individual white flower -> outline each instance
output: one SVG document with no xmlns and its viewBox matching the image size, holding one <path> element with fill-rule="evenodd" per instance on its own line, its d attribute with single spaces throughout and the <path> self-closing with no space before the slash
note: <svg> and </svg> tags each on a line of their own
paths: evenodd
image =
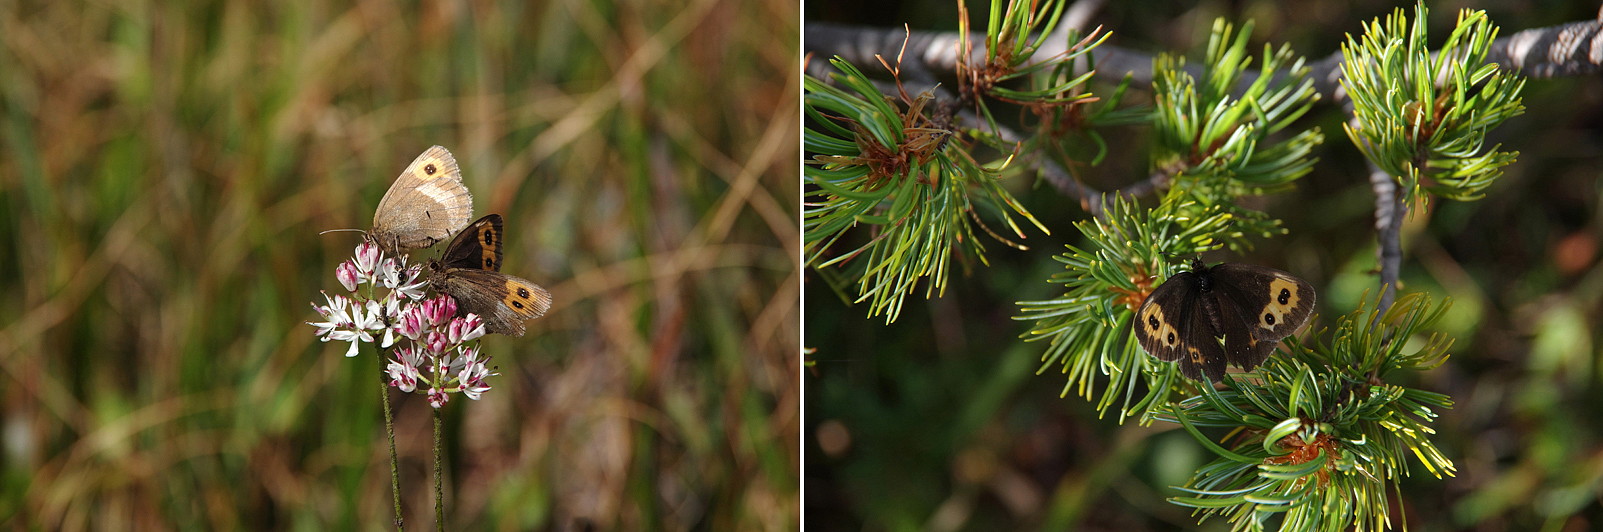
<svg viewBox="0 0 1603 532">
<path fill-rule="evenodd" d="M 427 279 L 422 276 L 422 265 L 413 265 L 402 270 L 396 285 L 392 288 L 397 292 L 414 301 L 419 300 L 426 296 L 425 289 L 428 285 Z"/>
<path fill-rule="evenodd" d="M 322 292 L 329 304 L 324 306 L 312 305 L 315 311 L 319 313 L 325 321 L 321 322 L 306 322 L 318 328 L 316 336 L 325 337 L 323 341 L 328 341 L 326 337 L 333 331 L 354 322 L 349 315 L 348 310 L 350 299 L 342 295 L 331 296 L 326 292 Z"/>
<path fill-rule="evenodd" d="M 411 346 L 401 347 L 396 352 L 396 358 L 388 364 L 387 369 L 391 379 L 390 384 L 404 392 L 409 393 L 415 390 L 421 376 L 417 366 L 420 360 L 417 350 Z"/>
<path fill-rule="evenodd" d="M 476 359 L 479 354 L 477 347 L 471 347 L 466 349 L 459 359 L 461 369 L 457 374 L 457 379 L 462 393 L 472 400 L 478 400 L 483 392 L 487 391 L 491 388 L 484 379 L 498 374 L 489 370 L 487 366 L 488 359 L 481 361 Z"/>
</svg>

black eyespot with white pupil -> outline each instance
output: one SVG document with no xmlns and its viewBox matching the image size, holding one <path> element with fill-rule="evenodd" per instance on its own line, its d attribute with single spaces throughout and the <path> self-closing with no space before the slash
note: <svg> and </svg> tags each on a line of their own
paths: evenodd
<svg viewBox="0 0 1603 532">
<path fill-rule="evenodd" d="M 434 164 L 430 163 L 425 165 L 423 169 L 426 174 L 431 176 L 437 173 L 438 169 Z"/>
<path fill-rule="evenodd" d="M 494 245 L 495 241 L 495 232 L 492 230 L 487 230 L 482 233 L 483 237 L 483 244 L 489 246 Z"/>
<path fill-rule="evenodd" d="M 486 257 L 484 260 L 484 269 L 488 270 L 492 270 L 496 269 L 495 264 L 494 258 L 490 257 Z"/>
<path fill-rule="evenodd" d="M 1148 323 L 1149 323 L 1149 327 L 1155 331 L 1159 329 L 1161 324 L 1155 316 L 1149 316 Z"/>
<path fill-rule="evenodd" d="M 1272 313 L 1266 313 L 1263 318 L 1266 325 L 1272 326 L 1275 325 L 1276 320 L 1275 317 Z"/>
<path fill-rule="evenodd" d="M 1176 336 L 1174 332 L 1170 332 L 1167 336 L 1166 340 L 1166 344 L 1173 345 L 1176 341 Z"/>
<path fill-rule="evenodd" d="M 1291 294 L 1288 289 L 1282 288 L 1279 293 L 1277 300 L 1281 305 L 1285 305 L 1289 303 Z"/>
</svg>

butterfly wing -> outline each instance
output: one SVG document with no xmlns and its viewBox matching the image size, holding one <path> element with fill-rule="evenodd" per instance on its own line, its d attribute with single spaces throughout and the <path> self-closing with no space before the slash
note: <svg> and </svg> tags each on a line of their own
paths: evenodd
<svg viewBox="0 0 1603 532">
<path fill-rule="evenodd" d="M 429 247 L 450 237 L 466 226 L 472 213 L 472 196 L 462 181 L 459 168 L 453 156 L 443 147 L 433 146 L 418 156 L 396 180 L 381 200 L 375 213 L 372 234 L 382 247 L 393 253 Z"/>
<path fill-rule="evenodd" d="M 1138 310 L 1133 328 L 1139 344 L 1150 354 L 1164 361 L 1177 361 L 1182 374 L 1191 380 L 1200 380 L 1204 373 L 1213 381 L 1222 380 L 1225 370 L 1225 353 L 1218 341 L 1214 329 L 1201 305 L 1201 292 L 1197 285 L 1198 277 L 1193 272 L 1183 272 L 1175 275 L 1152 292 Z"/>
<path fill-rule="evenodd" d="M 1216 287 L 1205 296 L 1223 338 L 1223 357 L 1228 363 L 1250 370 L 1261 364 L 1272 352 L 1277 342 L 1259 338 L 1254 335 L 1247 320 L 1251 319 L 1253 312 L 1246 309 L 1239 298 L 1232 295 L 1233 289 Z"/>
<path fill-rule="evenodd" d="M 475 221 L 457 235 L 447 247 L 441 261 L 446 268 L 468 268 L 498 271 L 502 263 L 503 220 L 499 214 L 489 214 Z"/>
<path fill-rule="evenodd" d="M 1219 332 L 1210 318 L 1202 300 L 1207 294 L 1195 295 L 1196 302 L 1185 308 L 1187 313 L 1182 319 L 1183 325 L 1181 329 L 1182 347 L 1184 354 L 1178 364 L 1182 374 L 1193 380 L 1201 380 L 1201 374 L 1206 374 L 1211 381 L 1221 381 L 1226 371 L 1227 358 L 1225 348 L 1218 339 Z"/>
<path fill-rule="evenodd" d="M 549 310 L 552 303 L 552 296 L 546 289 L 526 280 L 503 273 L 479 269 L 447 268 L 433 280 L 441 289 L 455 298 L 460 314 L 473 313 L 484 319 L 488 332 L 513 336 L 522 336 L 525 331 L 524 321 L 542 316 Z"/>
<path fill-rule="evenodd" d="M 1226 351 L 1231 363 L 1249 369 L 1261 364 L 1272 352 L 1282 339 L 1294 333 L 1304 325 L 1311 315 L 1317 297 L 1310 284 L 1283 271 L 1254 265 L 1225 263 L 1209 270 L 1226 338 Z"/>
</svg>

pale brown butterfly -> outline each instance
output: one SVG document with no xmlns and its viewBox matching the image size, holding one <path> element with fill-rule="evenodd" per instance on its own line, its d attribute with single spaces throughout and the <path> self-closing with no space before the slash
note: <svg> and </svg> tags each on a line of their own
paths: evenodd
<svg viewBox="0 0 1603 532">
<path fill-rule="evenodd" d="M 523 279 L 499 272 L 502 263 L 503 221 L 499 214 L 489 214 L 475 221 L 452 239 L 440 261 L 431 261 L 429 283 L 437 289 L 451 295 L 456 301 L 459 315 L 474 313 L 483 319 L 489 332 L 521 337 L 525 331 L 524 321 L 540 317 L 550 309 L 553 299 L 545 288 Z"/>
<path fill-rule="evenodd" d="M 396 180 L 378 204 L 370 236 L 388 253 L 402 253 L 415 249 L 428 248 L 458 232 L 467 225 L 472 213 L 472 195 L 463 183 L 457 163 L 451 153 L 441 146 L 432 146 L 416 158 Z"/>
</svg>

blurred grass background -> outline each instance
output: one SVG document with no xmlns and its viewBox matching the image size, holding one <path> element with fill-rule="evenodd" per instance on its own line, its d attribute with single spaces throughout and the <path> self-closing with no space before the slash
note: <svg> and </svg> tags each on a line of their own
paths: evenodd
<svg viewBox="0 0 1603 532">
<path fill-rule="evenodd" d="M 458 398 L 447 406 L 448 525 L 457 529 L 794 529 L 799 497 L 797 178 L 798 24 L 795 4 L 786 0 L 659 2 L 139 2 L 105 2 L 0 2 L 0 228 L 10 236 L 0 256 L 0 389 L 4 450 L 0 463 L 0 526 L 9 529 L 391 529 L 389 478 L 372 350 L 346 360 L 343 345 L 317 343 L 305 322 L 360 237 L 324 229 L 369 227 L 376 202 L 410 160 L 432 143 L 452 150 L 476 199 L 475 215 L 503 213 L 509 231 L 506 270 L 552 289 L 557 306 L 521 339 L 492 337 L 483 342 L 501 372 L 480 402 Z M 421 396 L 397 396 L 397 432 L 408 526 L 432 529 L 429 408 Z"/>
<path fill-rule="evenodd" d="M 1021 177 L 1008 185 L 1053 233 L 1029 232 L 1024 253 L 988 241 L 990 266 L 956 272 L 943 298 L 910 297 L 899 322 L 887 327 L 860 306 L 849 307 L 814 273 L 806 274 L 804 347 L 817 349 L 803 378 L 807 393 L 804 432 L 807 522 L 824 530 L 1162 530 L 1199 528 L 1186 509 L 1165 502 L 1210 455 L 1183 431 L 1161 423 L 1145 427 L 1098 418 L 1092 404 L 1064 389 L 1060 367 L 1039 368 L 1044 345 L 1023 343 L 1016 301 L 1046 299 L 1060 293 L 1045 280 L 1063 267 L 1049 258 L 1080 238 L 1070 224 L 1086 215 L 1050 187 Z M 1433 423 L 1436 442 L 1458 467 L 1457 476 L 1438 480 L 1416 466 L 1393 505 L 1394 525 L 1416 530 L 1595 530 L 1603 527 L 1603 268 L 1598 247 L 1603 235 L 1603 81 L 1592 75 L 1529 81 L 1524 94 L 1527 113 L 1492 131 L 1489 140 L 1521 155 L 1480 202 L 1436 201 L 1404 226 L 1404 289 L 1453 298 L 1453 308 L 1435 328 L 1455 340 L 1447 364 L 1406 384 L 1451 395 L 1458 405 Z M 1284 221 L 1290 233 L 1263 241 L 1247 257 L 1218 253 L 1208 259 L 1252 262 L 1296 272 L 1321 290 L 1315 330 L 1356 308 L 1363 291 L 1376 289 L 1373 199 L 1362 158 L 1342 132 L 1340 109 L 1323 104 L 1302 120 L 1325 133 L 1316 168 L 1291 192 L 1264 197 L 1255 206 Z M 1091 22 L 1113 32 L 1109 44 L 1147 51 L 1178 51 L 1198 60 L 1215 17 L 1257 21 L 1251 49 L 1288 42 L 1296 52 L 1316 59 L 1337 52 L 1344 35 L 1408 2 L 1380 1 L 1286 3 L 1255 0 L 1236 2 L 1202 1 L 1108 2 Z M 944 0 L 911 0 L 879 3 L 808 2 L 803 24 L 825 21 L 893 29 L 956 30 L 956 3 Z M 1597 2 L 1520 1 L 1492 3 L 1430 2 L 1432 43 L 1444 40 L 1461 8 L 1486 9 L 1503 34 L 1597 17 Z M 1112 152 L 1103 166 L 1084 177 L 1105 191 L 1147 176 L 1144 128 L 1106 131 Z M 967 2 L 978 28 L 990 2 Z M 1135 87 L 1126 101 L 1150 101 L 1150 87 Z M 1212 519 L 1202 529 L 1229 528 Z"/>
</svg>

